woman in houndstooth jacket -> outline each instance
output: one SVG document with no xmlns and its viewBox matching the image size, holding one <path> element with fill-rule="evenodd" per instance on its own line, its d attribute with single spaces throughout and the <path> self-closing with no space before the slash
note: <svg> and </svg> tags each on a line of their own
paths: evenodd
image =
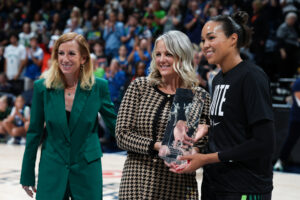
<svg viewBox="0 0 300 200">
<path fill-rule="evenodd" d="M 175 92 L 177 88 L 185 88 L 192 89 L 199 102 L 204 104 L 202 113 L 200 117 L 200 124 L 210 124 L 209 112 L 210 96 L 205 90 L 197 86 L 197 81 L 196 74 L 192 65 L 192 58 L 193 52 L 191 43 L 187 36 L 179 31 L 170 31 L 159 37 L 155 42 L 154 50 L 152 54 L 152 61 L 150 67 L 150 73 L 148 77 L 140 78 L 133 81 L 128 88 L 122 101 L 117 120 L 116 135 L 118 146 L 123 149 L 128 151 L 128 155 L 124 166 L 119 195 L 120 200 L 128 199 L 129 200 L 151 199 L 156 200 L 162 199 L 167 200 L 198 200 L 198 194 L 195 173 L 189 174 L 176 174 L 169 171 L 163 160 L 158 157 L 158 154 L 167 124 Z M 201 151 L 207 141 L 207 137 L 203 137 L 195 145 L 198 151 Z"/>
</svg>

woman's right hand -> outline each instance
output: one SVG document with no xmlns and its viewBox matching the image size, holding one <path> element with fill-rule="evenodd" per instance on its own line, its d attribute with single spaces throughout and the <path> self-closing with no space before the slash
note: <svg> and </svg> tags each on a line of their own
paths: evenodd
<svg viewBox="0 0 300 200">
<path fill-rule="evenodd" d="M 32 198 L 33 198 L 33 194 L 36 193 L 36 188 L 33 186 L 26 186 L 22 185 L 22 187 L 28 195 L 29 196 Z"/>
</svg>

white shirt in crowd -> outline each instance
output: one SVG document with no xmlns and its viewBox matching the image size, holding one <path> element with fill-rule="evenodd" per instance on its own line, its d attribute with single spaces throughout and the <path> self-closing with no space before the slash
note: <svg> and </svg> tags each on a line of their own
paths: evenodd
<svg viewBox="0 0 300 200">
<path fill-rule="evenodd" d="M 30 114 L 30 107 L 29 106 L 25 106 L 23 112 L 23 117 L 28 120 L 29 120 Z M 16 110 L 15 105 L 12 109 L 10 114 L 11 116 L 15 114 L 16 111 L 14 110 Z"/>
<path fill-rule="evenodd" d="M 21 65 L 21 61 L 23 61 L 26 57 L 26 50 L 24 46 L 20 44 L 17 46 L 11 45 L 10 43 L 5 49 L 4 56 L 6 60 L 6 74 L 9 80 L 13 79 L 17 74 L 19 69 Z"/>
<path fill-rule="evenodd" d="M 30 44 L 30 39 L 35 36 L 35 33 L 33 32 L 28 33 L 28 34 L 24 32 L 21 32 L 19 35 L 19 44 L 21 44 L 28 47 Z"/>
</svg>

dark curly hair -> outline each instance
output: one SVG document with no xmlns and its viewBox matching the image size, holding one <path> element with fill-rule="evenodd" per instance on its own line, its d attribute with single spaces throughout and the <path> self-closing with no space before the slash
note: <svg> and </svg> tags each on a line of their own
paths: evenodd
<svg viewBox="0 0 300 200">
<path fill-rule="evenodd" d="M 209 20 L 221 23 L 224 32 L 227 37 L 231 36 L 235 32 L 238 36 L 237 47 L 238 49 L 249 45 L 251 41 L 252 30 L 247 25 L 248 20 L 249 16 L 246 12 L 242 11 L 238 11 L 231 16 L 227 15 L 219 15 L 214 17 Z"/>
</svg>

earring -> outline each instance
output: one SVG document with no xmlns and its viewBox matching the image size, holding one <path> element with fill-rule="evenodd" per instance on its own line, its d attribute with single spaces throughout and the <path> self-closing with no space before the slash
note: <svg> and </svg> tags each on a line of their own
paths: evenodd
<svg viewBox="0 0 300 200">
<path fill-rule="evenodd" d="M 80 71 L 83 71 L 83 64 L 80 64 Z"/>
</svg>

